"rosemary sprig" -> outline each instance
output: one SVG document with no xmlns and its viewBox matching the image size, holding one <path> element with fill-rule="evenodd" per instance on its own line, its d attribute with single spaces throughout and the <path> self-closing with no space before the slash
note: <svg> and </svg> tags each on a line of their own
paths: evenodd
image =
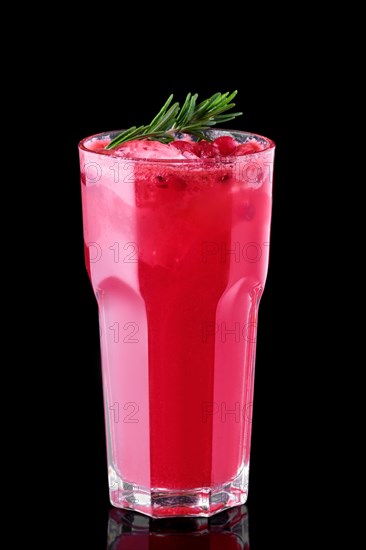
<svg viewBox="0 0 366 550">
<path fill-rule="evenodd" d="M 223 94 L 217 93 L 197 105 L 198 94 L 188 94 L 182 107 L 177 102 L 172 105 L 173 95 L 170 95 L 167 101 L 149 125 L 129 128 L 120 134 L 107 145 L 105 149 L 112 149 L 125 142 L 132 140 L 144 139 L 157 140 L 164 143 L 168 143 L 174 140 L 177 133 L 185 133 L 193 135 L 200 140 L 208 138 L 205 132 L 211 127 L 219 123 L 223 123 L 229 121 L 242 114 L 241 112 L 224 114 L 236 105 L 231 102 L 237 94 L 237 90 L 230 94 L 227 92 Z"/>
</svg>

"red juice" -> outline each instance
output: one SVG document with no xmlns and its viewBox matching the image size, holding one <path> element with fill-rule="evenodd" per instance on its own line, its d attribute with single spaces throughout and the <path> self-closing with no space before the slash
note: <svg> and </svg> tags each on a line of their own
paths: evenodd
<svg viewBox="0 0 366 550">
<path fill-rule="evenodd" d="M 128 143 L 116 150 L 104 149 L 111 139 L 108 134 L 85 139 L 80 146 L 84 229 L 87 268 L 99 304 L 110 488 L 112 504 L 137 510 L 158 517 L 177 515 L 205 516 L 244 502 L 247 498 L 256 336 L 258 305 L 267 275 L 271 210 L 271 191 L 274 145 L 270 140 L 251 134 L 231 132 L 232 137 L 196 144 L 184 141 L 167 145 L 144 140 Z M 220 131 L 214 131 L 211 138 L 221 136 Z"/>
</svg>

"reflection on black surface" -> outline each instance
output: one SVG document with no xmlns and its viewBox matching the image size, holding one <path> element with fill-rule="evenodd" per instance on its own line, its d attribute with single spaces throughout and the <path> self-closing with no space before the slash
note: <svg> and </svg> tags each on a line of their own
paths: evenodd
<svg viewBox="0 0 366 550">
<path fill-rule="evenodd" d="M 201 550 L 249 550 L 248 510 L 245 505 L 222 512 L 210 518 L 189 518 L 153 519 L 132 511 L 112 508 L 109 513 L 107 550 Z"/>
</svg>

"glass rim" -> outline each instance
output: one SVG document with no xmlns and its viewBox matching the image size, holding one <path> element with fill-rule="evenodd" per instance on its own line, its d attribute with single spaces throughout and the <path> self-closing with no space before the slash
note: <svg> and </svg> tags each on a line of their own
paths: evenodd
<svg viewBox="0 0 366 550">
<path fill-rule="evenodd" d="M 271 139 L 256 133 L 240 130 L 225 128 L 212 128 L 210 132 L 223 132 L 223 135 L 231 135 L 236 134 L 248 136 L 250 138 L 254 138 L 261 142 L 265 141 L 266 145 L 263 149 L 253 152 L 240 155 L 230 156 L 224 156 L 208 158 L 189 158 L 181 159 L 167 158 L 163 159 L 157 158 L 148 158 L 144 157 L 134 158 L 125 157 L 115 154 L 111 154 L 111 150 L 95 150 L 86 146 L 86 142 L 96 138 L 107 138 L 114 134 L 117 135 L 125 130 L 116 130 L 106 131 L 91 135 L 84 138 L 79 142 L 78 146 L 80 150 L 97 155 L 108 157 L 122 161 L 135 162 L 172 164 L 213 164 L 232 163 L 244 158 L 257 157 L 274 150 L 276 146 L 275 142 Z"/>
</svg>

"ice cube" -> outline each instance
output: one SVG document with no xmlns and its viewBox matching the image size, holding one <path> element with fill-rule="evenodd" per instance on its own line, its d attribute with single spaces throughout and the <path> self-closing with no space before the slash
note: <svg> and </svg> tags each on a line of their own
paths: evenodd
<svg viewBox="0 0 366 550">
<path fill-rule="evenodd" d="M 146 140 L 135 140 L 124 143 L 114 149 L 114 153 L 125 158 L 136 159 L 169 160 L 184 160 L 185 156 L 175 147 L 171 147 L 167 144 L 156 141 Z"/>
</svg>

